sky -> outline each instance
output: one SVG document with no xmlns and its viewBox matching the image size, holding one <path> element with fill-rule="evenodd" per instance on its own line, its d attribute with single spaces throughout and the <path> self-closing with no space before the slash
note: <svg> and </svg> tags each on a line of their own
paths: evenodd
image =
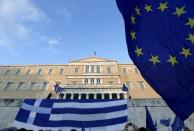
<svg viewBox="0 0 194 131">
<path fill-rule="evenodd" d="M 94 50 L 96 53 L 97 57 L 106 58 L 116 60 L 120 63 L 132 63 L 128 55 L 125 39 L 124 23 L 121 14 L 117 8 L 115 0 L 39 0 L 0 0 L 0 64 L 64 64 L 70 61 L 94 56 Z"/>
</svg>

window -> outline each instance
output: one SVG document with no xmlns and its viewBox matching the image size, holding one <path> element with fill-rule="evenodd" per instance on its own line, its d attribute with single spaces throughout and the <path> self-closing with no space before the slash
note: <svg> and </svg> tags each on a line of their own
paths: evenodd
<svg viewBox="0 0 194 131">
<path fill-rule="evenodd" d="M 4 74 L 4 75 L 8 75 L 10 71 L 11 70 L 7 70 Z"/>
<path fill-rule="evenodd" d="M 140 88 L 143 89 L 145 88 L 144 83 L 143 81 L 138 81 L 139 85 Z"/>
<path fill-rule="evenodd" d="M 88 82 L 88 78 L 85 78 L 84 80 L 84 84 L 88 84 L 89 80 Z"/>
<path fill-rule="evenodd" d="M 123 73 L 127 73 L 127 72 L 126 68 L 123 68 Z"/>
<path fill-rule="evenodd" d="M 74 85 L 77 85 L 78 82 L 76 81 L 72 81 L 73 86 Z"/>
<path fill-rule="evenodd" d="M 91 68 L 91 73 L 94 73 L 94 65 L 92 65 Z"/>
<path fill-rule="evenodd" d="M 41 71 L 43 70 L 39 69 L 37 73 L 37 75 L 40 75 Z"/>
<path fill-rule="evenodd" d="M 63 74 L 64 73 L 64 69 L 61 68 L 60 70 L 60 74 Z"/>
<path fill-rule="evenodd" d="M 111 67 L 107 67 L 107 72 L 110 73 L 111 73 Z"/>
<path fill-rule="evenodd" d="M 52 73 L 52 69 L 49 69 L 49 70 L 48 74 L 51 75 Z"/>
<path fill-rule="evenodd" d="M 90 80 L 90 84 L 94 84 L 94 78 L 91 78 Z"/>
<path fill-rule="evenodd" d="M 10 88 L 13 83 L 14 82 L 7 82 L 7 84 L 4 89 L 6 90 Z"/>
<path fill-rule="evenodd" d="M 97 84 L 101 84 L 101 79 L 99 78 L 97 78 Z"/>
<path fill-rule="evenodd" d="M 31 84 L 29 90 L 32 90 L 35 86 L 36 82 L 31 82 Z"/>
<path fill-rule="evenodd" d="M 96 66 L 97 70 L 97 71 L 95 72 L 100 73 L 100 66 L 98 65 Z"/>
<path fill-rule="evenodd" d="M 89 65 L 86 65 L 86 69 L 85 72 L 88 73 L 89 73 Z"/>
<path fill-rule="evenodd" d="M 48 83 L 49 82 L 43 82 L 42 90 L 45 90 Z"/>
<path fill-rule="evenodd" d="M 20 69 L 17 70 L 15 75 L 19 75 L 20 71 Z"/>
<path fill-rule="evenodd" d="M 75 71 L 73 72 L 78 73 L 79 68 L 75 68 Z"/>
<path fill-rule="evenodd" d="M 19 82 L 18 86 L 17 86 L 16 90 L 20 90 L 22 86 L 23 86 L 25 82 Z"/>
<path fill-rule="evenodd" d="M 113 84 L 113 81 L 108 81 L 108 84 L 111 85 Z"/>
<path fill-rule="evenodd" d="M 137 73 L 138 75 L 139 72 L 137 68 L 134 68 L 136 74 Z"/>
<path fill-rule="evenodd" d="M 31 71 L 31 69 L 28 69 L 26 73 L 26 75 L 29 75 Z"/>
<path fill-rule="evenodd" d="M 128 88 L 128 89 L 132 89 L 131 82 L 129 81 L 127 81 L 126 84 Z"/>
</svg>

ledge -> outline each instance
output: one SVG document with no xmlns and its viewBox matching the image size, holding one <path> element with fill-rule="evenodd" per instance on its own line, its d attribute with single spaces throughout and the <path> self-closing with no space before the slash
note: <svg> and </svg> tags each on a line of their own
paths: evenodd
<svg viewBox="0 0 194 131">
<path fill-rule="evenodd" d="M 129 99 L 128 102 L 128 107 L 145 107 L 143 106 L 152 107 L 167 107 L 166 103 L 161 99 Z M 25 100 L 23 99 L 0 99 L 0 107 L 20 107 L 22 103 Z"/>
</svg>

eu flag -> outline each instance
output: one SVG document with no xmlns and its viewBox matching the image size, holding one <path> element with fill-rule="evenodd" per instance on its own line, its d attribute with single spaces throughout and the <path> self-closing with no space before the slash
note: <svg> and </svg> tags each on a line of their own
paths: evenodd
<svg viewBox="0 0 194 131">
<path fill-rule="evenodd" d="M 187 119 L 194 111 L 194 7 L 194 0 L 116 0 L 119 9 L 124 18 L 126 34 L 126 38 L 128 49 L 129 54 L 134 63 L 138 68 L 144 78 L 153 88 L 166 102 L 171 109 L 183 120 Z"/>
</svg>

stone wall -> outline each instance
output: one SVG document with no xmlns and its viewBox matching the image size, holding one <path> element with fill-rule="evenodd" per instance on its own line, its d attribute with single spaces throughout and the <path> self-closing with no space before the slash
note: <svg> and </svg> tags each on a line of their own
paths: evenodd
<svg viewBox="0 0 194 131">
<path fill-rule="evenodd" d="M 89 57 L 89 58 L 73 61 L 67 64 L 39 65 L 0 65 L 0 99 L 6 98 L 10 99 L 37 98 L 45 98 L 45 92 L 53 90 L 53 85 L 56 83 L 67 86 L 70 85 L 92 85 L 90 86 L 96 85 L 101 86 L 108 85 L 110 86 L 121 85 L 125 83 L 128 85 L 131 98 L 135 99 L 138 98 L 142 99 L 143 98 L 161 98 L 150 86 L 143 78 L 138 70 L 134 64 L 120 64 L 115 61 L 102 58 L 93 57 Z M 88 67 L 89 71 L 90 72 L 86 71 L 86 67 Z M 110 69 L 110 71 L 107 70 Z"/>
<path fill-rule="evenodd" d="M 160 124 L 160 120 L 163 119 L 170 119 L 170 126 L 174 121 L 174 117 L 175 117 L 174 113 L 170 110 L 162 99 L 138 99 L 136 100 L 129 100 L 128 103 L 128 120 L 133 123 L 140 127 L 141 126 L 145 126 L 146 124 L 146 117 L 145 106 L 147 106 L 149 110 L 154 121 L 156 121 L 157 125 L 158 131 L 171 131 L 171 128 L 169 127 L 165 127 L 164 125 Z M 0 99 L 0 129 L 10 127 L 15 118 L 16 115 L 21 105 L 23 100 L 13 99 Z M 194 120 L 194 115 L 192 115 L 185 121 L 185 125 L 190 128 L 188 129 L 194 130 Z"/>
</svg>

